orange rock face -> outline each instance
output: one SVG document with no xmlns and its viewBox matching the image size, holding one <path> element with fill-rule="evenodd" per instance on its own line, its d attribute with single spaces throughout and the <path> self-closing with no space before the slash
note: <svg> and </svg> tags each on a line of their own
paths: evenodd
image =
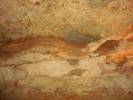
<svg viewBox="0 0 133 100">
<path fill-rule="evenodd" d="M 8 41 L 1 45 L 0 48 L 1 48 L 0 53 L 2 55 L 11 55 L 16 54 L 18 53 L 32 48 L 35 47 L 43 45 L 44 46 L 50 46 L 59 50 L 55 51 L 51 51 L 52 54 L 58 56 L 62 56 L 57 54 L 62 52 L 62 54 L 66 55 L 70 55 L 70 56 L 72 55 L 77 56 L 81 57 L 79 56 L 83 56 L 86 54 L 84 53 L 80 50 L 80 46 L 72 44 L 65 42 L 62 38 L 50 37 L 32 37 L 34 38 L 30 37 L 32 38 L 20 38 L 16 40 L 14 40 Z"/>
<path fill-rule="evenodd" d="M 0 0 L 0 100 L 133 100 L 133 22 L 133 0 Z"/>
</svg>

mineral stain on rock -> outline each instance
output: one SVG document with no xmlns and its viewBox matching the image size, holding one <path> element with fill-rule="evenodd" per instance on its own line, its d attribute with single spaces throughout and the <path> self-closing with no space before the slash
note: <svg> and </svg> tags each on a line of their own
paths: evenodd
<svg viewBox="0 0 133 100">
<path fill-rule="evenodd" d="M 70 75 L 81 76 L 82 74 L 85 70 L 81 69 L 76 69 L 72 70 L 69 74 Z"/>
<path fill-rule="evenodd" d="M 133 24 L 132 26 L 133 18 L 133 0 L 0 0 L 0 70 L 0 100 L 98 100 L 133 100 L 133 53 Z"/>
<path fill-rule="evenodd" d="M 66 41 L 71 44 L 75 45 L 82 48 L 86 47 L 88 43 L 94 42 L 100 39 L 101 38 L 100 35 L 95 35 L 91 34 L 93 35 L 90 34 L 82 33 L 76 30 L 75 30 L 69 29 L 71 30 L 66 30 L 64 31 L 62 36 L 64 39 Z"/>
<path fill-rule="evenodd" d="M 93 7 L 102 7 L 107 6 L 108 3 L 114 0 L 87 0 L 88 4 L 92 6 Z"/>
</svg>

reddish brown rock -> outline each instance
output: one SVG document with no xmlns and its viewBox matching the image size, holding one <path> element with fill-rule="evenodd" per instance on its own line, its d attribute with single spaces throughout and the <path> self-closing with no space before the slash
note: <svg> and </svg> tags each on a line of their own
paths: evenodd
<svg viewBox="0 0 133 100">
<path fill-rule="evenodd" d="M 99 46 L 96 50 L 96 52 L 100 53 L 101 54 L 106 54 L 113 50 L 113 48 L 114 50 L 116 46 L 117 47 L 119 43 L 119 40 L 108 40 L 106 41 Z"/>
</svg>

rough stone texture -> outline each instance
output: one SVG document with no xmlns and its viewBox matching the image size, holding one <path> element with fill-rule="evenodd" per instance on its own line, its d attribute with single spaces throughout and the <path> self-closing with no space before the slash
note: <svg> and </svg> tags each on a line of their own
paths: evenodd
<svg viewBox="0 0 133 100">
<path fill-rule="evenodd" d="M 38 100 L 41 95 L 43 99 L 46 96 L 45 93 L 50 93 L 47 98 L 49 100 L 52 94 L 60 93 L 55 98 L 63 94 L 65 96 L 61 98 L 66 100 L 65 94 L 67 96 L 71 94 L 77 96 L 85 97 L 86 94 L 88 99 L 93 93 L 93 97 L 98 95 L 101 97 L 106 98 L 105 94 L 106 95 L 113 97 L 117 100 L 117 96 L 121 100 L 120 97 L 128 96 L 129 98 L 126 100 L 130 100 L 132 97 L 133 88 L 132 65 L 132 61 L 133 55 L 129 54 L 123 53 L 127 59 L 121 64 L 116 63 L 112 58 L 108 58 L 109 56 L 113 58 L 112 53 L 114 54 L 122 50 L 125 46 L 132 47 L 129 41 L 125 41 L 125 45 L 121 44 L 120 44 L 115 48 L 109 52 L 102 55 L 96 54 L 99 52 L 91 52 L 87 53 L 88 49 L 84 51 L 80 48 L 76 47 L 80 52 L 86 53 L 86 55 L 78 55 L 79 54 L 73 52 L 78 52 L 74 48 L 73 51 L 68 53 L 63 49 L 67 48 L 67 50 L 72 50 L 71 46 L 67 46 L 68 44 L 61 46 L 63 42 L 54 43 L 52 46 L 51 43 L 44 45 L 40 43 L 41 45 L 33 47 L 32 48 L 23 50 L 17 49 L 20 46 L 9 46 L 13 45 L 25 44 L 25 42 L 17 41 L 19 42 L 13 42 L 13 41 L 5 43 L 1 46 L 6 49 L 7 53 L 11 53 L 10 49 L 20 50 L 15 52 L 14 52 L 12 56 L 1 56 L 0 69 L 0 84 L 1 88 L 0 89 L 2 94 L 1 98 L 5 98 L 6 94 L 12 94 L 12 96 L 9 95 L 5 100 L 8 98 L 20 98 L 23 100 L 21 96 L 28 98 L 32 95 L 32 97 L 37 96 L 35 100 Z M 51 52 L 55 50 L 50 48 L 54 48 L 61 54 L 57 56 Z M 103 51 L 109 47 L 103 45 L 102 44 Z M 36 42 L 36 39 L 42 39 L 42 37 L 38 38 L 34 38 L 32 42 Z M 78 54 L 73 59 L 71 56 L 75 55 Z M 15 96 L 12 92 L 19 96 Z M 116 94 L 112 93 L 116 91 Z M 21 92 L 21 95 L 17 94 Z M 76 100 L 73 98 L 72 96 L 72 100 Z M 65 55 L 67 56 L 62 56 L 62 54 Z M 120 40 L 121 42 L 124 40 Z M 30 40 L 30 38 L 27 39 Z"/>
<path fill-rule="evenodd" d="M 133 0 L 0 0 L 0 100 L 97 100 L 97 98 L 100 100 L 133 100 Z"/>
<path fill-rule="evenodd" d="M 2 39 L 7 38 L 13 38 L 29 36 L 35 35 L 59 35 L 63 37 L 68 40 L 79 41 L 80 33 L 82 36 L 84 41 L 84 37 L 85 39 L 86 40 L 86 35 L 83 34 L 89 34 L 92 38 L 88 40 L 87 41 L 89 41 L 95 39 L 99 39 L 99 37 L 107 36 L 109 35 L 121 33 L 124 30 L 131 24 L 132 24 L 133 14 L 132 4 L 133 2 L 132 0 L 49 0 L 16 0 L 0 0 L 0 36 Z"/>
</svg>

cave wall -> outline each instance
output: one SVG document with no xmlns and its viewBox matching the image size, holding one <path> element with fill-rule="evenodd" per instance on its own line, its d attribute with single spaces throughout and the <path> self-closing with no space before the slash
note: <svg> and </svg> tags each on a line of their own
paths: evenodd
<svg viewBox="0 0 133 100">
<path fill-rule="evenodd" d="M 0 0 L 0 100 L 91 100 L 97 100 L 97 98 L 100 100 L 133 100 L 133 0 Z"/>
<path fill-rule="evenodd" d="M 1 40 L 6 39 L 22 37 L 30 36 L 45 35 L 43 36 L 52 35 L 61 36 L 67 39 L 73 40 L 78 39 L 81 35 L 79 34 L 87 34 L 96 37 L 97 39 L 101 37 L 105 37 L 113 34 L 117 34 L 123 32 L 129 25 L 133 23 L 133 11 L 132 7 L 133 1 L 131 0 L 0 0 L 0 38 Z"/>
</svg>

